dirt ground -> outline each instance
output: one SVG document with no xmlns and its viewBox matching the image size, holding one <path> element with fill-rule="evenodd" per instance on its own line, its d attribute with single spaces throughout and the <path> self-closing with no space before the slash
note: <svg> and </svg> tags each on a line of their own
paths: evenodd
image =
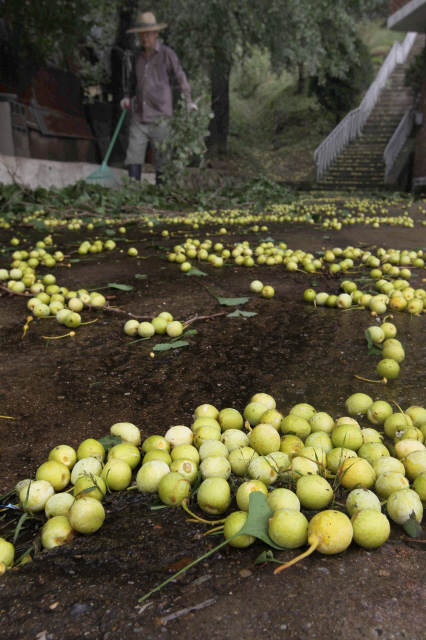
<svg viewBox="0 0 426 640">
<path fill-rule="evenodd" d="M 425 404 L 426 368 L 425 318 L 394 317 L 406 354 L 399 379 L 384 386 L 358 381 L 353 374 L 374 378 L 377 357 L 368 356 L 363 332 L 372 322 L 366 311 L 316 310 L 302 301 L 303 290 L 317 280 L 317 290 L 337 292 L 338 280 L 321 275 L 289 274 L 282 266 L 247 269 L 233 265 L 217 269 L 201 266 L 207 277 L 188 277 L 164 258 L 165 250 L 150 249 L 151 242 L 171 248 L 188 229 L 182 227 L 182 235 L 167 239 L 132 230 L 127 235 L 132 244 L 118 243 L 124 252 L 103 253 L 56 271 L 58 282 L 71 289 L 99 289 L 111 282 L 133 285 L 132 292 L 101 290 L 117 297 L 110 302 L 141 316 L 168 310 L 177 320 L 224 311 L 205 287 L 224 297 L 250 296 L 243 309 L 259 314 L 249 318 L 219 317 L 193 323 L 198 333 L 188 339 L 190 346 L 150 356 L 152 347 L 161 337 L 127 346 L 133 340 L 123 333 L 124 315 L 84 311 L 83 322 L 99 316 L 98 323 L 78 328 L 75 338 L 47 341 L 42 337 L 66 333 L 53 319 L 32 321 L 25 339 L 21 338 L 27 314 L 25 298 L 3 296 L 0 300 L 0 414 L 17 418 L 0 421 L 1 463 L 0 492 L 10 490 L 17 481 L 32 475 L 55 445 L 66 444 L 76 447 L 84 438 L 103 438 L 115 422 L 127 421 L 138 425 L 143 437 L 163 433 L 173 424 L 191 425 L 194 408 L 203 403 L 243 410 L 253 394 L 261 391 L 273 395 L 284 414 L 296 403 L 307 402 L 336 418 L 345 415 L 344 399 L 359 390 L 377 399 L 395 400 L 403 407 Z M 126 491 L 107 498 L 105 524 L 96 535 L 76 538 L 71 544 L 38 554 L 33 562 L 0 576 L 0 637 L 10 640 L 37 638 L 41 640 L 112 640 L 143 637 L 147 640 L 174 637 L 184 640 L 199 637 L 251 639 L 348 639 L 423 640 L 426 620 L 425 545 L 406 540 L 403 528 L 393 525 L 390 541 L 370 553 L 352 544 L 346 552 L 335 556 L 314 555 L 274 577 L 274 565 L 256 566 L 252 563 L 267 547 L 260 542 L 243 551 L 224 547 L 140 605 L 137 599 L 222 540 L 201 536 L 208 527 L 188 522 L 182 509 L 150 510 L 150 497 Z M 270 224 L 266 235 L 293 248 L 312 251 L 358 243 L 405 249 L 426 247 L 426 229 L 347 227 L 338 232 L 309 227 Z M 275 287 L 275 298 L 266 301 L 248 289 L 254 278 Z M 53 235 L 59 249 L 89 234 L 64 233 Z M 256 240 L 255 234 L 226 236 L 225 241 Z M 127 245 L 139 248 L 138 259 L 127 258 Z M 274 552 L 275 557 L 287 561 L 297 552 Z M 426 273 L 421 270 L 415 280 L 419 288 Z M 199 238 L 216 231 L 204 228 Z M 31 234 L 32 242 L 46 234 Z M 135 279 L 135 274 L 147 274 L 147 279 Z"/>
</svg>

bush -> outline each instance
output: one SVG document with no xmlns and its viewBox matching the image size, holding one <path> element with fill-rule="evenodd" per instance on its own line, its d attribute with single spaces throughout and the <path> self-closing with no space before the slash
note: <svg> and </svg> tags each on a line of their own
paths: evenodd
<svg viewBox="0 0 426 640">
<path fill-rule="evenodd" d="M 422 85 L 426 74 L 425 51 L 426 50 L 422 50 L 414 59 L 410 64 L 405 74 L 405 85 L 410 87 L 417 93 L 421 92 Z"/>
<path fill-rule="evenodd" d="M 326 111 L 333 113 L 337 124 L 345 114 L 355 107 L 363 90 L 365 90 L 371 84 L 373 77 L 373 70 L 371 58 L 368 49 L 359 39 L 357 45 L 357 49 L 359 61 L 351 61 L 348 71 L 345 78 L 339 78 L 330 76 L 326 76 L 322 83 L 318 77 L 312 78 L 310 85 L 310 93 L 316 95 L 319 102 Z"/>
</svg>

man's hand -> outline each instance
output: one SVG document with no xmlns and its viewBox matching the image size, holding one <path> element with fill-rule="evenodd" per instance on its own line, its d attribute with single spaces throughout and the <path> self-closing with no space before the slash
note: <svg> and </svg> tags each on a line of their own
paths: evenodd
<svg viewBox="0 0 426 640">
<path fill-rule="evenodd" d="M 198 111 L 198 107 L 196 103 L 190 102 L 192 103 L 188 103 L 187 106 L 188 113 L 192 112 L 193 111 Z"/>
<path fill-rule="evenodd" d="M 120 106 L 122 110 L 126 109 L 129 110 L 131 106 L 131 103 L 130 98 L 126 97 L 124 97 L 120 102 Z"/>
</svg>

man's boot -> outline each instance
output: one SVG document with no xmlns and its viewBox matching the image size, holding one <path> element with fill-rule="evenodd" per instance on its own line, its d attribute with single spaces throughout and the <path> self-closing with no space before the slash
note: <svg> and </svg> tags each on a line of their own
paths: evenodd
<svg viewBox="0 0 426 640">
<path fill-rule="evenodd" d="M 139 164 L 134 164 L 132 165 L 128 165 L 128 172 L 129 178 L 133 178 L 139 182 L 140 182 L 141 178 L 141 174 L 142 166 Z"/>
<path fill-rule="evenodd" d="M 158 170 L 155 172 L 156 178 L 156 185 L 159 186 L 163 186 L 165 182 L 165 178 L 163 172 Z"/>
</svg>

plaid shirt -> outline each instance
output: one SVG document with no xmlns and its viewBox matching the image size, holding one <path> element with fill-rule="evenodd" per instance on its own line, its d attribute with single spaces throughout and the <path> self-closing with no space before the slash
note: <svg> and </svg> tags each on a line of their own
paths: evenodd
<svg viewBox="0 0 426 640">
<path fill-rule="evenodd" d="M 132 120 L 147 123 L 155 122 L 157 118 L 164 116 L 173 116 L 172 88 L 170 78 L 172 76 L 175 84 L 184 96 L 188 104 L 192 102 L 191 91 L 188 81 L 176 54 L 171 48 L 157 41 L 153 52 L 149 60 L 146 59 L 143 49 L 137 51 L 133 60 L 132 69 L 129 85 L 129 92 L 125 96 L 133 99 Z"/>
</svg>

